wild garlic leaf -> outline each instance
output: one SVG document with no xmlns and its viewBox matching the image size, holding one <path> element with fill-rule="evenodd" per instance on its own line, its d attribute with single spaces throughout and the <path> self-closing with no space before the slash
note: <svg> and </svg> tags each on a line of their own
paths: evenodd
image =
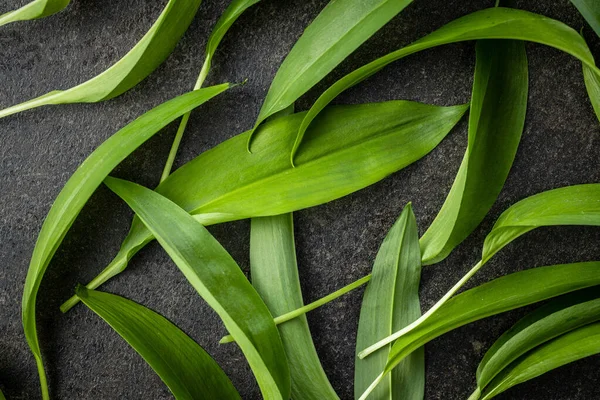
<svg viewBox="0 0 600 400">
<path fill-rule="evenodd" d="M 600 321 L 582 327 L 565 334 L 533 350 L 517 360 L 507 368 L 491 382 L 482 395 L 482 400 L 488 400 L 516 385 L 534 378 L 554 369 L 589 356 L 600 353 Z"/>
<path fill-rule="evenodd" d="M 96 189 L 114 168 L 137 148 L 173 120 L 226 90 L 230 85 L 223 84 L 185 94 L 160 105 L 144 114 L 117 132 L 96 149 L 79 167 L 61 190 L 45 219 L 35 245 L 25 283 L 22 304 L 22 317 L 25 336 L 36 361 L 41 382 L 41 387 L 44 398 L 48 398 L 48 391 L 40 348 L 36 329 L 35 312 L 37 294 L 44 274 L 53 256 L 78 214 Z"/>
<path fill-rule="evenodd" d="M 356 352 L 404 327 L 419 317 L 421 312 L 418 294 L 421 271 L 421 254 L 416 220 L 410 204 L 408 204 L 383 241 L 373 265 L 372 277 L 365 291 L 361 307 L 356 346 Z M 424 364 L 424 353 L 422 347 L 404 359 L 392 373 L 385 376 L 372 394 L 372 399 L 422 399 L 424 394 L 425 377 Z M 390 346 L 386 346 L 366 359 L 356 358 L 354 381 L 355 399 L 359 397 L 380 374 L 385 368 Z"/>
<path fill-rule="evenodd" d="M 600 36 L 600 3 L 596 0 L 571 0 L 572 4 L 576 7 L 585 19 L 591 26 L 598 36 Z"/>
<path fill-rule="evenodd" d="M 132 301 L 116 295 L 87 289 L 80 285 L 76 291 L 83 303 L 104 320 L 147 362 L 169 388 L 176 399 L 242 399 L 225 373 L 206 351 L 170 321 L 153 311 Z"/>
<path fill-rule="evenodd" d="M 474 321 L 577 290 L 594 286 L 600 285 L 600 262 L 584 262 L 580 263 L 547 266 L 535 268 L 507 275 L 484 284 L 453 297 L 440 307 L 435 313 L 414 329 L 402 336 L 393 344 L 385 370 L 387 374 L 401 361 L 415 350 L 445 333 Z"/>
<path fill-rule="evenodd" d="M 306 29 L 283 62 L 272 83 L 255 123 L 255 129 L 270 116 L 292 104 L 312 87 L 322 79 L 369 38 L 412 2 L 412 0 L 332 0 Z M 298 150 L 295 142 L 292 148 L 294 153 Z M 251 133 L 248 137 L 248 146 L 252 137 Z"/>
<path fill-rule="evenodd" d="M 500 193 L 512 165 L 520 140 L 524 125 L 528 94 L 528 67 L 524 45 L 521 41 L 498 40 L 483 40 L 477 42 L 477 57 L 469 119 L 469 133 L 468 146 L 456 178 L 443 206 L 431 225 L 420 240 L 424 265 L 433 264 L 442 260 L 476 228 L 486 215 Z"/>
<path fill-rule="evenodd" d="M 277 328 L 267 307 L 234 260 L 204 226 L 199 223 L 183 209 L 162 195 L 136 184 L 115 178 L 108 177 L 103 182 L 126 202 L 155 237 L 190 283 L 219 316 L 243 352 L 255 376 L 264 398 L 287 400 L 290 396 L 290 376 L 285 352 Z"/>
<path fill-rule="evenodd" d="M 592 54 L 584 41 L 576 31 L 561 22 L 537 14 L 515 9 L 495 7 L 475 12 L 455 20 L 412 44 L 373 61 L 354 71 L 339 80 L 324 92 L 317 100 L 306 115 L 298 133 L 298 142 L 302 141 L 306 130 L 313 120 L 323 109 L 329 103 L 342 92 L 375 74 L 389 64 L 404 57 L 426 49 L 446 44 L 472 40 L 489 39 L 510 39 L 530 41 L 547 45 L 566 52 L 579 59 L 597 75 L 600 71 L 596 68 Z"/>
<path fill-rule="evenodd" d="M 37 19 L 52 15 L 64 9 L 70 2 L 70 0 L 35 0 L 15 10 L 0 15 L 0 26 L 13 22 Z"/>
<path fill-rule="evenodd" d="M 138 43 L 122 58 L 112 66 L 102 73 L 91 79 L 70 89 L 53 91 L 31 100 L 5 109 L 0 111 L 0 118 L 26 110 L 46 105 L 73 103 L 91 103 L 111 99 L 129 90 L 143 80 L 159 66 L 169 55 L 192 21 L 202 0 L 170 0 L 159 17 L 150 29 Z"/>
<path fill-rule="evenodd" d="M 584 65 L 583 70 L 584 80 L 587 92 L 596 115 L 600 121 L 600 76 L 593 71 L 588 67 Z"/>
<path fill-rule="evenodd" d="M 471 398 L 475 399 L 492 380 L 496 376 L 512 362 L 529 351 L 563 334 L 578 328 L 600 320 L 600 294 L 597 286 L 585 290 L 576 292 L 554 300 L 525 317 L 499 338 L 486 353 L 477 370 L 477 382 L 478 388 Z"/>
<path fill-rule="evenodd" d="M 276 216 L 251 218 L 250 257 L 252 284 L 270 309 L 273 315 L 281 315 L 304 306 L 297 267 L 293 227 L 293 217 L 291 213 Z M 313 342 L 306 317 L 303 315 L 278 326 L 289 364 L 291 379 L 291 397 L 298 400 L 307 399 L 321 400 L 339 399 L 323 370 Z"/>
<path fill-rule="evenodd" d="M 297 158 L 298 164 L 294 169 L 289 162 L 289 154 L 304 112 L 266 122 L 254 142 L 252 155 L 247 152 L 248 131 L 224 142 L 199 156 L 176 171 L 158 187 L 157 191 L 195 216 L 202 224 L 207 225 L 254 217 L 276 215 L 314 206 L 331 201 L 368 186 L 420 159 L 438 145 L 465 113 L 467 106 L 440 107 L 405 101 L 392 101 L 383 103 L 330 107 L 319 118 L 307 133 L 307 139 Z M 141 224 L 135 222 L 113 261 L 87 287 L 95 288 L 123 270 L 131 257 L 153 238 Z M 62 305 L 65 311 L 77 303 L 75 298 Z"/>
</svg>

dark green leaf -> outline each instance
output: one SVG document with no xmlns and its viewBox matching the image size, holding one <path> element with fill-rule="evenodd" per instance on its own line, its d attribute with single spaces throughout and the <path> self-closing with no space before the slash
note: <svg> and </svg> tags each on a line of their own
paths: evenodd
<svg viewBox="0 0 600 400">
<path fill-rule="evenodd" d="M 596 0 L 571 0 L 571 1 L 594 30 L 599 37 L 600 35 L 600 3 Z"/>
</svg>

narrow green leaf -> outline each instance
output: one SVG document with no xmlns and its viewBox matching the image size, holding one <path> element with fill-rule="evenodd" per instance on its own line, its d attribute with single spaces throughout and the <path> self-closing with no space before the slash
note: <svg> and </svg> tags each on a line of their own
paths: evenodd
<svg viewBox="0 0 600 400">
<path fill-rule="evenodd" d="M 77 290 L 77 294 L 84 304 L 108 323 L 147 362 L 169 388 L 176 399 L 241 399 L 234 386 L 216 362 L 194 341 L 170 321 L 146 307 L 116 295 L 90 290 L 80 286 Z"/>
<path fill-rule="evenodd" d="M 270 116 L 292 104 L 331 71 L 363 43 L 413 1 L 411 0 L 332 0 L 306 29 L 281 65 L 272 83 L 256 121 L 255 129 Z M 292 150 L 296 152 L 298 143 L 294 143 Z M 251 133 L 248 137 L 248 146 L 252 137 Z"/>
<path fill-rule="evenodd" d="M 582 15 L 594 30 L 599 37 L 600 35 L 600 3 L 596 0 L 571 0 L 572 4 L 577 8 Z"/>
<path fill-rule="evenodd" d="M 510 39 L 530 41 L 547 45 L 566 52 L 579 59 L 596 74 L 600 74 L 595 65 L 593 57 L 585 42 L 575 30 L 560 22 L 537 14 L 515 9 L 496 7 L 475 12 L 453 21 L 434 32 L 408 46 L 391 53 L 363 66 L 340 79 L 322 94 L 306 115 L 298 133 L 298 144 L 302 139 L 306 130 L 313 120 L 323 109 L 329 103 L 342 92 L 373 75 L 392 62 L 414 53 L 434 47 L 446 44 L 464 41 L 484 39 Z"/>
<path fill-rule="evenodd" d="M 382 243 L 373 266 L 372 278 L 365 291 L 361 308 L 356 347 L 357 353 L 368 345 L 381 339 L 402 328 L 419 317 L 421 312 L 418 294 L 421 269 L 421 255 L 416 220 L 410 204 L 408 204 Z M 403 360 L 393 372 L 382 379 L 382 384 L 377 387 L 373 393 L 373 399 L 422 399 L 424 394 L 425 375 L 423 349 L 419 349 Z M 355 399 L 362 394 L 384 369 L 388 356 L 390 345 L 381 349 L 370 357 L 362 360 L 357 357 L 355 367 Z"/>
<path fill-rule="evenodd" d="M 147 77 L 152 72 L 167 58 L 192 21 L 202 0 L 170 0 L 157 20 L 140 41 L 122 58 L 110 68 L 93 78 L 79 85 L 67 90 L 52 91 L 42 96 L 0 111 L 0 118 L 26 110 L 45 105 L 72 103 L 88 103 L 111 99 L 127 91 Z"/>
<path fill-rule="evenodd" d="M 597 287 L 573 293 L 559 298 L 540 308 L 522 319 L 514 326 L 500 337 L 486 353 L 477 370 L 477 379 L 478 389 L 476 393 L 480 393 L 496 376 L 512 362 L 529 351 L 546 342 L 570 331 L 600 320 L 600 295 Z"/>
<path fill-rule="evenodd" d="M 596 115 L 600 121 L 600 76 L 588 67 L 584 65 L 583 70 L 584 80 L 587 92 Z"/>
<path fill-rule="evenodd" d="M 511 274 L 484 284 L 453 297 L 440 307 L 437 312 L 432 315 L 421 324 L 398 339 L 392 347 L 384 373 L 389 373 L 396 365 L 415 350 L 445 333 L 474 321 L 567 293 L 600 284 L 600 262 L 584 262 L 535 268 Z"/>
<path fill-rule="evenodd" d="M 36 328 L 35 309 L 37 294 L 44 274 L 53 256 L 76 217 L 96 189 L 110 172 L 123 160 L 137 148 L 173 120 L 226 90 L 230 85 L 224 84 L 182 95 L 165 103 L 146 113 L 117 132 L 96 149 L 75 172 L 58 195 L 43 224 L 35 246 L 26 279 L 22 302 L 22 317 L 25 336 L 36 360 L 40 377 L 42 393 L 45 399 L 48 398 L 48 390 Z"/>
<path fill-rule="evenodd" d="M 0 15 L 0 26 L 13 22 L 37 19 L 52 15 L 64 9 L 70 2 L 70 0 L 35 0 L 15 10 Z"/>
<path fill-rule="evenodd" d="M 0 391 L 0 400 L 6 400 L 6 399 L 1 390 Z"/>
<path fill-rule="evenodd" d="M 304 306 L 297 267 L 294 239 L 292 213 L 287 213 L 278 216 L 255 218 L 251 220 L 250 258 L 252 283 L 274 315 L 280 315 Z M 305 399 L 321 400 L 338 398 L 321 366 L 310 332 L 306 317 L 303 315 L 278 327 L 289 363 L 292 386 L 291 397 L 298 400 Z"/>
<path fill-rule="evenodd" d="M 494 203 L 502 188 L 512 165 L 520 140 L 524 125 L 527 104 L 528 88 L 528 74 L 527 59 L 523 42 L 518 41 L 496 40 L 477 41 L 477 57 L 469 120 L 469 135 L 468 146 L 457 176 L 445 202 L 436 218 L 420 240 L 424 265 L 431 264 L 441 261 L 477 227 Z"/>
<path fill-rule="evenodd" d="M 331 107 L 323 113 L 307 133 L 307 139 L 297 158 L 299 165 L 295 168 L 290 166 L 288 155 L 304 112 L 266 122 L 255 140 L 253 154 L 248 154 L 246 147 L 249 131 L 224 142 L 201 155 L 175 172 L 158 187 L 157 191 L 178 204 L 205 225 L 261 216 L 277 215 L 325 203 L 334 200 L 370 185 L 416 161 L 432 150 L 448 133 L 466 112 L 467 106 L 440 107 L 404 101 L 393 101 L 382 103 Z M 132 256 L 153 238 L 141 224 L 135 223 L 116 257 L 104 271 L 89 284 L 88 288 L 95 288 L 123 270 Z M 64 304 L 62 308 L 65 312 L 76 303 L 75 299 Z"/>
<path fill-rule="evenodd" d="M 284 348 L 272 316 L 266 306 L 234 260 L 206 229 L 184 210 L 168 199 L 151 190 L 130 182 L 108 177 L 104 183 L 127 203 L 156 238 L 195 289 L 222 319 L 225 326 L 237 342 L 253 371 L 265 399 L 288 399 L 290 395 L 290 376 Z"/>
<path fill-rule="evenodd" d="M 493 380 L 483 394 L 482 400 L 488 400 L 514 386 L 534 378 L 559 367 L 586 357 L 600 353 L 600 323 L 596 322 L 569 332 L 531 351 L 516 361 Z"/>
</svg>

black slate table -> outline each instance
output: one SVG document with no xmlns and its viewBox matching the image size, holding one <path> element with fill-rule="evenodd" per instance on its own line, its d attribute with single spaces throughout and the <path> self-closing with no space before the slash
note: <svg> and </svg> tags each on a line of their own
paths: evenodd
<svg viewBox="0 0 600 400">
<path fill-rule="evenodd" d="M 9 399 L 34 399 L 39 397 L 38 378 L 20 324 L 20 301 L 29 258 L 44 217 L 60 189 L 79 164 L 106 138 L 151 107 L 191 89 L 203 61 L 203 49 L 212 26 L 228 2 L 222 0 L 206 0 L 192 25 L 167 61 L 142 83 L 124 95 L 105 103 L 46 107 L 0 120 L 0 387 Z M 170 399 L 170 392 L 137 354 L 100 319 L 80 305 L 64 316 L 57 307 L 72 294 L 75 284 L 89 282 L 111 259 L 126 233 L 132 212 L 105 188 L 100 188 L 78 218 L 49 268 L 38 299 L 39 332 L 54 399 Z M 554 49 L 528 43 L 530 70 L 530 104 L 523 138 L 511 173 L 497 202 L 481 226 L 441 264 L 423 269 L 422 308 L 428 308 L 478 260 L 483 239 L 502 210 L 528 195 L 569 184 L 600 182 L 600 127 L 587 98 L 578 61 Z M 382 239 L 408 200 L 413 202 L 421 233 L 429 226 L 449 190 L 466 145 L 466 123 L 464 119 L 442 144 L 422 160 L 375 185 L 327 205 L 295 213 L 299 268 L 306 302 L 318 298 L 368 273 Z M 64 12 L 42 20 L 18 23 L 0 28 L 0 107 L 6 107 L 52 90 L 68 88 L 98 74 L 124 55 L 146 33 L 167 0 L 74 0 Z M 301 32 L 328 1 L 265 0 L 244 14 L 227 35 L 217 53 L 207 83 L 240 82 L 248 77 L 248 83 L 200 107 L 193 115 L 177 161 L 177 166 L 228 138 L 251 127 L 277 68 Z M 168 317 L 206 348 L 223 367 L 246 400 L 261 397 L 241 353 L 232 345 L 219 346 L 216 341 L 225 333 L 217 317 L 201 300 L 159 246 L 154 242 L 135 257 L 128 270 L 102 288 L 138 301 Z M 399 61 L 336 99 L 339 104 L 405 99 L 450 106 L 469 101 L 475 55 L 473 42 L 436 48 Z M 465 326 L 426 345 L 427 377 L 426 399 L 464 399 L 473 391 L 476 365 L 492 342 L 532 307 Z M 372 59 L 407 44 L 451 20 L 484 7 L 493 6 L 493 0 L 417 0 L 296 104 L 303 111 L 335 79 Z M 543 265 L 600 259 L 599 228 L 561 227 L 536 230 L 507 247 L 471 282 L 471 286 L 504 274 Z M 352 397 L 354 345 L 362 291 L 358 290 L 308 315 L 318 353 L 335 389 L 344 400 Z M 600 355 L 571 364 L 506 392 L 497 399 L 600 399 Z M 172 124 L 124 162 L 114 174 L 151 187 L 156 185 L 177 126 Z M 578 30 L 584 26 L 594 54 L 600 57 L 600 43 L 567 0 L 517 2 L 518 7 L 557 18 Z M 210 229 L 244 269 L 248 269 L 249 222 L 243 221 L 215 226 Z M 25 4 L 26 0 L 3 0 L 0 13 Z"/>
</svg>

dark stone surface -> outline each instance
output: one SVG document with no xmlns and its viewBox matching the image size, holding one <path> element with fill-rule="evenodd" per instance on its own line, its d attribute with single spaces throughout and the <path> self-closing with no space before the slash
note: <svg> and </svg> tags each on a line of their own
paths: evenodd
<svg viewBox="0 0 600 400">
<path fill-rule="evenodd" d="M 203 48 L 212 26 L 227 2 L 206 0 L 191 27 L 168 60 L 144 82 L 117 99 L 98 104 L 47 107 L 0 120 L 0 387 L 10 399 L 38 398 L 39 389 L 33 360 L 24 339 L 20 321 L 20 300 L 29 259 L 44 216 L 66 180 L 91 151 L 122 126 L 150 108 L 191 88 L 203 61 Z M 170 399 L 170 392 L 138 355 L 103 322 L 82 306 L 63 316 L 57 309 L 78 282 L 88 282 L 112 258 L 127 230 L 131 213 L 113 194 L 101 187 L 81 213 L 50 266 L 39 295 L 39 332 L 54 398 L 103 399 Z M 571 184 L 600 181 L 600 129 L 586 95 L 579 63 L 568 55 L 540 45 L 527 44 L 530 66 L 530 104 L 524 136 L 512 171 L 500 198 L 481 226 L 445 261 L 424 270 L 422 285 L 423 308 L 428 309 L 478 258 L 483 238 L 499 214 L 516 201 L 537 192 Z M 419 162 L 365 190 L 326 205 L 295 213 L 300 274 L 306 301 L 312 301 L 368 273 L 380 243 L 405 204 L 412 200 L 422 232 L 430 224 L 446 196 L 466 145 L 466 124 L 464 120 L 436 150 Z M 95 1 L 75 0 L 65 11 L 50 18 L 0 27 L 0 107 L 5 107 L 55 89 L 68 88 L 99 73 L 128 51 L 152 24 L 167 0 Z M 178 161 L 178 165 L 251 126 L 278 66 L 304 28 L 327 2 L 322 0 L 300 2 L 265 0 L 242 16 L 223 41 L 207 83 L 250 81 L 205 105 L 193 114 Z M 175 322 L 207 349 L 226 370 L 245 399 L 259 398 L 258 389 L 239 351 L 233 346 L 217 346 L 217 339 L 225 332 L 215 314 L 202 302 L 159 246 L 153 243 L 136 256 L 127 271 L 102 288 L 147 305 Z M 339 97 L 338 103 L 355 103 L 407 98 L 444 106 L 469 101 L 474 61 L 473 42 L 432 49 L 394 64 L 374 77 Z M 427 399 L 465 399 L 473 389 L 475 368 L 488 346 L 528 310 L 520 310 L 466 326 L 427 344 Z M 499 254 L 471 283 L 477 284 L 507 273 L 548 264 L 600 259 L 600 232 L 597 228 L 564 227 L 538 230 L 515 242 Z M 297 109 L 306 109 L 327 84 L 363 63 L 408 43 L 455 18 L 493 4 L 493 0 L 416 1 L 298 103 Z M 352 397 L 354 340 L 362 293 L 361 289 L 308 315 L 315 342 L 325 368 L 341 398 Z M 600 399 L 599 356 L 571 364 L 505 393 L 498 399 Z M 176 128 L 173 124 L 138 151 L 118 169 L 118 175 L 151 186 L 156 184 Z M 248 266 L 248 221 L 219 225 L 210 229 L 245 270 Z M 584 22 L 567 0 L 520 2 L 517 6 L 557 18 L 580 30 Z M 24 4 L 26 0 L 10 0 L 0 3 L 0 13 Z M 600 42 L 586 30 L 595 55 L 600 55 Z"/>
</svg>

